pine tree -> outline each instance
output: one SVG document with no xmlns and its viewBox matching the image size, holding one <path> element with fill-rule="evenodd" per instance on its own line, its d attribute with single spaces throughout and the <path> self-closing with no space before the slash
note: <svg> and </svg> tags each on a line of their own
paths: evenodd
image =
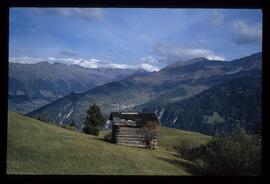
<svg viewBox="0 0 270 184">
<path fill-rule="evenodd" d="M 99 134 L 99 130 L 104 127 L 105 123 L 104 118 L 99 107 L 99 106 L 94 103 L 92 106 L 91 105 L 87 111 L 86 117 L 83 126 L 83 132 L 87 134 L 90 134 L 98 136 Z"/>
</svg>

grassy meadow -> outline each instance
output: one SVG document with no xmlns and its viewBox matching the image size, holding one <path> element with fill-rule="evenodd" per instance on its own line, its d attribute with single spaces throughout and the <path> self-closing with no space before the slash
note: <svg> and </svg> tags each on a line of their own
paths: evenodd
<svg viewBox="0 0 270 184">
<path fill-rule="evenodd" d="M 7 174 L 33 174 L 37 175 L 41 174 L 58 175 L 196 175 L 197 168 L 195 164 L 189 161 L 183 159 L 173 150 L 177 147 L 185 145 L 189 142 L 192 144 L 203 144 L 209 141 L 211 137 L 197 133 L 182 131 L 163 127 L 159 128 L 159 147 L 155 150 L 150 150 L 142 148 L 123 146 L 112 144 L 103 140 L 103 136 L 110 131 L 102 131 L 98 137 L 88 135 L 59 127 L 26 117 L 13 112 L 9 112 L 8 119 L 8 133 L 7 156 Z"/>
</svg>

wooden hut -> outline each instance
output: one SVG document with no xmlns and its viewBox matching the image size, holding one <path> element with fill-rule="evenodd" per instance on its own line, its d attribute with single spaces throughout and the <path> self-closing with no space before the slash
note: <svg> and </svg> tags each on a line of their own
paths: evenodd
<svg viewBox="0 0 270 184">
<path fill-rule="evenodd" d="M 157 145 L 157 129 L 160 125 L 159 121 L 155 113 L 147 113 L 127 112 L 112 112 L 110 115 L 109 120 L 112 121 L 112 136 L 111 140 L 113 143 L 131 146 L 151 148 L 155 149 Z"/>
</svg>

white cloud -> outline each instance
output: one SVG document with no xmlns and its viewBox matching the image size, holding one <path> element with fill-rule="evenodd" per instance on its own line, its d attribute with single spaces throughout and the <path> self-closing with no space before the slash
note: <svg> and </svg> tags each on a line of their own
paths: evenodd
<svg viewBox="0 0 270 184">
<path fill-rule="evenodd" d="M 84 19 L 89 20 L 95 19 L 99 19 L 104 16 L 102 15 L 104 14 L 101 8 L 75 8 L 75 11 L 77 15 L 78 16 Z"/>
<path fill-rule="evenodd" d="M 145 70 L 148 71 L 152 72 L 155 71 L 159 71 L 159 68 L 146 63 L 142 63 L 141 65 L 140 63 L 140 67 Z"/>
<path fill-rule="evenodd" d="M 220 11 L 216 10 L 215 10 L 211 13 L 213 14 L 210 14 L 208 22 L 212 25 L 217 26 L 221 25 L 222 23 L 223 25 L 224 20 L 224 16 Z"/>
<path fill-rule="evenodd" d="M 207 42 L 206 39 L 202 38 L 198 40 L 198 42 L 200 45 L 204 45 L 208 43 Z"/>
<path fill-rule="evenodd" d="M 238 44 L 244 44 L 257 43 L 261 41 L 262 37 L 262 25 L 259 24 L 249 25 L 243 21 L 238 20 L 233 22 L 232 23 L 232 27 L 234 34 L 234 41 Z"/>
<path fill-rule="evenodd" d="M 61 63 L 69 65 L 71 65 L 73 64 L 88 68 L 103 68 L 101 67 L 108 68 L 117 68 L 122 69 L 133 68 L 137 68 L 134 66 L 129 66 L 125 64 L 113 63 L 109 61 L 102 61 L 98 59 L 92 58 L 65 58 L 47 57 L 48 58 L 42 57 L 30 57 L 24 56 L 26 57 L 13 57 L 9 58 L 9 62 L 12 62 L 24 64 L 33 64 L 41 62 L 46 61 L 50 63 Z"/>
<path fill-rule="evenodd" d="M 35 8 L 37 12 L 45 13 L 49 15 L 56 15 L 68 17 L 77 17 L 86 20 L 93 20 L 102 18 L 104 14 L 103 10 L 100 8 Z"/>
<path fill-rule="evenodd" d="M 210 60 L 216 60 L 214 59 L 220 60 L 224 60 L 226 59 L 222 56 L 216 55 L 213 50 L 198 48 L 193 48 L 180 46 L 170 45 L 163 43 L 158 43 L 153 49 L 152 51 L 153 53 L 167 58 L 167 60 L 175 61 L 176 60 L 187 60 L 200 57 L 204 57 Z"/>
<path fill-rule="evenodd" d="M 26 56 L 22 57 L 11 57 L 9 58 L 9 62 L 19 63 L 24 64 L 35 64 L 41 62 L 48 62 L 52 64 L 55 63 L 60 63 L 70 65 L 78 65 L 87 68 L 109 68 L 130 69 L 136 69 L 140 68 L 144 70 L 152 72 L 153 71 L 159 71 L 159 68 L 148 63 L 144 62 L 138 65 L 131 65 L 116 63 L 114 63 L 110 61 L 104 61 L 94 58 L 72 58 L 52 57 L 31 57 Z M 151 62 L 154 59 L 151 57 L 147 57 L 147 56 L 143 58 L 149 58 Z M 145 59 L 145 62 L 149 60 Z"/>
<path fill-rule="evenodd" d="M 77 60 L 75 63 L 80 65 L 81 66 L 88 68 L 97 68 L 100 66 L 98 64 L 99 60 L 95 59 L 90 59 L 88 60 Z"/>
<path fill-rule="evenodd" d="M 9 58 L 9 62 L 19 63 L 24 64 L 32 64 L 44 61 L 46 61 L 46 58 L 38 57 L 33 57 L 24 56 L 20 57 L 13 57 Z"/>
<path fill-rule="evenodd" d="M 36 33 L 36 29 L 33 27 L 31 27 L 29 28 L 32 33 Z"/>
<path fill-rule="evenodd" d="M 48 60 L 51 61 L 55 61 L 57 59 L 53 57 L 48 57 Z"/>
<path fill-rule="evenodd" d="M 150 55 L 149 55 L 144 57 L 140 60 L 143 61 L 144 63 L 155 64 L 159 63 L 159 61 L 157 59 Z"/>
<path fill-rule="evenodd" d="M 68 50 L 60 50 L 62 51 L 58 52 L 59 55 L 65 57 L 77 57 L 78 55 L 78 54 L 72 51 Z"/>
<path fill-rule="evenodd" d="M 209 55 L 205 57 L 209 60 L 217 60 L 224 61 L 225 59 L 225 58 L 221 56 Z"/>
<path fill-rule="evenodd" d="M 51 13 L 58 15 L 65 16 L 70 16 L 72 13 L 72 9 L 68 8 L 52 8 L 48 9 L 45 9 Z M 41 10 L 42 12 L 42 9 Z"/>
<path fill-rule="evenodd" d="M 130 68 L 129 66 L 125 64 L 120 64 L 112 63 L 109 65 L 113 68 L 125 69 Z"/>
</svg>

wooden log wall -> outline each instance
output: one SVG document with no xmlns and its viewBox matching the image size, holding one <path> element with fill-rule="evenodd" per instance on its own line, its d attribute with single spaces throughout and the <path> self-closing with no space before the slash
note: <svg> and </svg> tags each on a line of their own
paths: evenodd
<svg viewBox="0 0 270 184">
<path fill-rule="evenodd" d="M 154 148 L 156 147 L 157 143 L 157 135 L 155 131 L 155 130 L 149 128 L 141 127 L 137 127 L 131 126 L 133 127 L 125 126 L 113 126 L 113 130 L 112 141 L 117 144 L 127 145 L 131 146 L 142 147 L 148 147 L 148 144 L 150 144 L 147 140 L 147 134 L 149 137 L 149 134 L 151 130 L 151 135 L 153 138 L 151 143 Z"/>
</svg>

